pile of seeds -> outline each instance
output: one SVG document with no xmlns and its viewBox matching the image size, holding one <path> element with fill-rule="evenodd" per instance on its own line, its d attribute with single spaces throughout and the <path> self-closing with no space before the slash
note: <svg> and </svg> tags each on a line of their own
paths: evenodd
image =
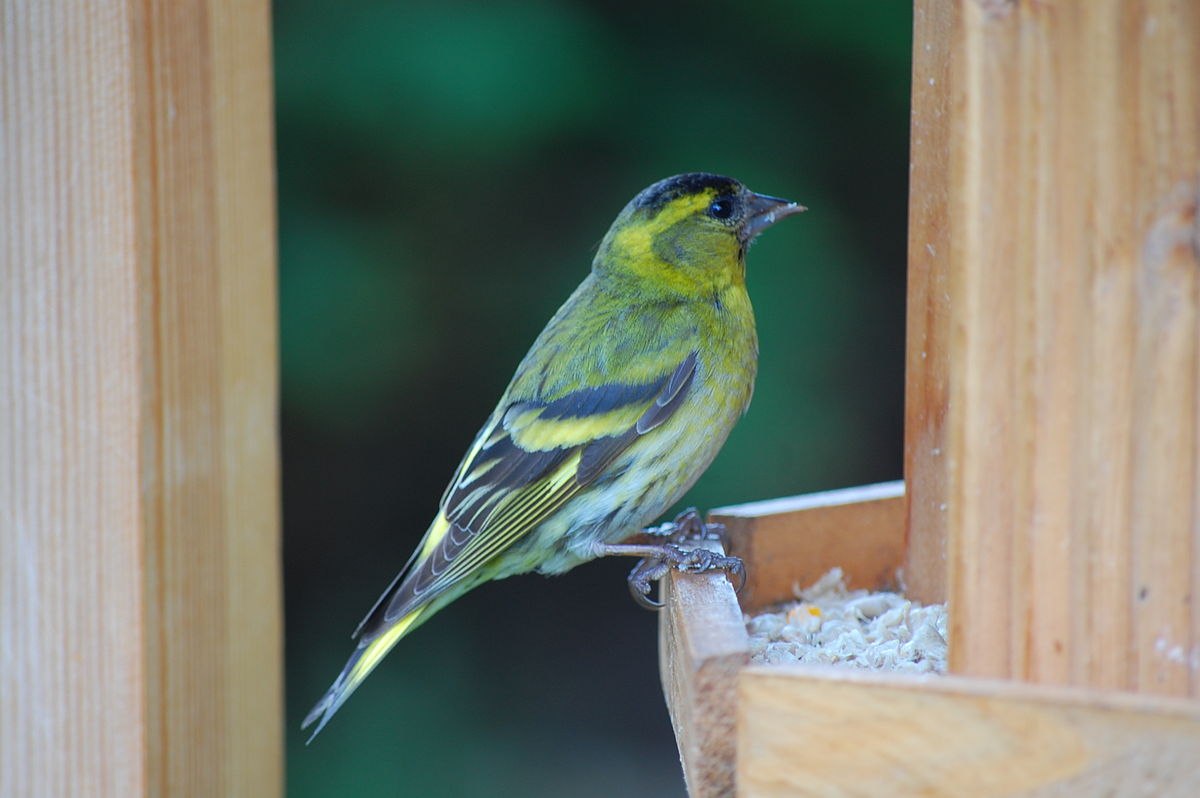
<svg viewBox="0 0 1200 798">
<path fill-rule="evenodd" d="M 874 593 L 863 590 L 848 591 L 841 568 L 833 568 L 808 589 L 797 591 L 800 601 L 772 608 L 760 614 L 746 617 L 753 663 L 763 664 L 800 663 L 838 664 L 911 673 L 944 673 L 946 665 L 947 616 L 945 604 L 922 606 L 895 593 Z"/>
</svg>

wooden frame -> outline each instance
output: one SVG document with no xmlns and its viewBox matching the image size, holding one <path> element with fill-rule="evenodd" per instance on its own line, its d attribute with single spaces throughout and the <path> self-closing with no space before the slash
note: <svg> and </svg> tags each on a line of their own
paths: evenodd
<svg viewBox="0 0 1200 798">
<path fill-rule="evenodd" d="M 900 482 L 880 485 L 715 510 L 711 518 L 730 528 L 731 551 L 744 558 L 758 585 L 776 585 L 739 601 L 725 575 L 669 575 L 661 626 L 662 675 L 689 792 L 695 798 L 736 794 L 756 798 L 816 795 L 1000 796 L 1038 794 L 1191 796 L 1200 780 L 1200 702 L 1098 690 L 952 676 L 913 676 L 822 666 L 752 666 L 743 613 L 783 600 L 833 566 L 844 567 L 851 586 L 890 590 L 904 540 L 905 500 Z"/>
<path fill-rule="evenodd" d="M 686 780 L 693 797 L 729 795 L 734 789 L 738 684 L 751 657 L 743 613 L 793 598 L 795 587 L 810 584 L 836 564 L 844 568 L 850 586 L 872 588 L 892 582 L 901 562 L 904 504 L 902 483 L 892 483 L 714 510 L 710 520 L 726 525 L 732 552 L 746 563 L 748 576 L 741 603 L 724 575 L 670 576 L 663 581 L 665 607 L 660 628 L 661 670 L 670 713 L 680 748 Z M 805 556 L 798 556 L 801 542 Z"/>
<path fill-rule="evenodd" d="M 750 608 L 839 565 L 862 585 L 885 585 L 898 564 L 911 597 L 949 604 L 949 677 L 919 679 L 801 667 L 746 667 L 745 633 L 723 576 L 670 576 L 662 628 L 664 681 L 691 795 L 947 795 L 1192 795 L 1200 778 L 1200 327 L 1200 5 L 1166 0 L 951 0 L 917 0 L 915 7 L 905 445 L 906 507 L 840 501 L 836 525 L 829 497 L 721 510 L 732 552 L 744 555 L 751 578 L 743 606 Z"/>
<path fill-rule="evenodd" d="M 915 597 L 949 599 L 953 670 L 965 674 L 1200 697 L 1200 624 L 1200 573 L 1200 227 L 1200 5 L 1165 0 L 1072 2 L 930 2 L 915 6 L 905 468 L 912 492 L 908 578 Z"/>
</svg>

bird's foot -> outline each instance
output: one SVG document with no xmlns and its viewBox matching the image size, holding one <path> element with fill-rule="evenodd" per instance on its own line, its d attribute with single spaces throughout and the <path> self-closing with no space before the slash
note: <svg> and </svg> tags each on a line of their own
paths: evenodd
<svg viewBox="0 0 1200 798">
<path fill-rule="evenodd" d="M 662 607 L 662 603 L 650 598 L 651 583 L 659 580 L 671 570 L 694 574 L 723 571 L 735 585 L 735 591 L 739 592 L 745 583 L 746 577 L 744 563 L 740 558 L 723 555 L 703 547 L 685 548 L 675 543 L 664 544 L 654 555 L 643 558 L 631 571 L 628 577 L 628 583 L 631 594 L 636 602 L 647 609 L 656 610 Z"/>
<path fill-rule="evenodd" d="M 652 537 L 664 537 L 677 544 L 689 541 L 720 541 L 726 529 L 723 524 L 715 523 L 705 523 L 702 517 L 696 508 L 692 507 L 685 510 L 677 515 L 673 521 L 644 529 L 643 533 Z"/>
<path fill-rule="evenodd" d="M 694 507 L 677 515 L 673 522 L 643 530 L 643 534 L 653 538 L 667 538 L 665 543 L 647 542 L 612 544 L 597 544 L 594 551 L 597 556 L 635 556 L 641 559 L 628 575 L 628 583 L 631 594 L 638 604 L 648 609 L 659 609 L 663 604 L 650 598 L 651 586 L 672 570 L 690 573 L 701 573 L 717 571 L 726 573 L 735 584 L 735 590 L 739 592 L 744 585 L 746 577 L 744 565 L 741 559 L 720 554 L 709 549 L 703 544 L 720 540 L 725 530 L 722 524 L 706 523 Z"/>
</svg>

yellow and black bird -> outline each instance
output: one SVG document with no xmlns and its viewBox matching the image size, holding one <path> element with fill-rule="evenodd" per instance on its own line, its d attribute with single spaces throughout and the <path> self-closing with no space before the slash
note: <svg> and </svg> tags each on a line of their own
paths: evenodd
<svg viewBox="0 0 1200 798">
<path fill-rule="evenodd" d="M 749 404 L 757 366 L 758 345 L 753 312 L 746 288 L 745 253 L 756 236 L 782 218 L 805 210 L 794 202 L 753 193 L 734 178 L 691 172 L 662 180 L 639 193 L 620 213 L 599 246 L 590 273 L 540 333 L 447 486 L 437 514 L 412 558 L 356 629 L 357 646 L 340 675 L 302 723 L 305 728 L 316 722 L 314 737 L 396 643 L 446 605 L 486 581 L 532 571 L 556 575 L 597 557 L 616 554 L 648 558 L 629 577 L 636 596 L 649 593 L 649 581 L 674 566 L 694 570 L 739 567 L 738 561 L 675 545 L 621 544 L 675 503 L 706 469 Z"/>
</svg>

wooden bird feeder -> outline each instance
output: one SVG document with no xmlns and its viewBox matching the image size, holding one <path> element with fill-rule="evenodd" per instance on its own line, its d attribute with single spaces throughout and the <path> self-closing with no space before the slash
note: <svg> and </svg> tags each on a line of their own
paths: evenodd
<svg viewBox="0 0 1200 798">
<path fill-rule="evenodd" d="M 691 796 L 904 795 L 1200 795 L 1200 152 L 1200 4 L 1165 0 L 916 0 L 914 22 L 905 447 L 905 483 L 743 506 L 713 513 L 730 528 L 730 549 L 745 558 L 750 576 L 740 605 L 724 576 L 670 576 L 661 627 L 663 681 Z M 909 597 L 949 604 L 949 675 L 925 677 L 799 666 L 750 666 L 743 612 L 784 598 L 834 565 L 842 567 L 854 587 L 887 587 L 900 571 Z"/>
<path fill-rule="evenodd" d="M 723 576 L 671 576 L 662 621 L 663 678 L 691 795 L 1197 795 L 1200 785 L 1200 3 L 1180 0 L 917 0 L 915 7 L 904 494 L 887 486 L 723 511 L 750 572 L 746 607 L 771 601 L 836 564 L 860 587 L 889 583 L 900 566 L 911 597 L 949 603 L 950 675 L 924 678 L 801 667 L 749 667 L 742 610 Z M 266 0 L 99 0 L 81 4 L 1 0 L 0 298 L 0 795 L 280 795 L 283 787 L 270 19 Z"/>
</svg>

